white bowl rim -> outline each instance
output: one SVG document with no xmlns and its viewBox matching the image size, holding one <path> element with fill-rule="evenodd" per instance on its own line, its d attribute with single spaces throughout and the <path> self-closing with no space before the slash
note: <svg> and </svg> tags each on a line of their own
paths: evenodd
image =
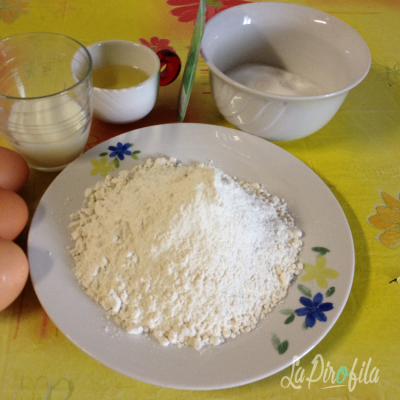
<svg viewBox="0 0 400 400">
<path fill-rule="evenodd" d="M 346 23 L 338 18 L 332 15 L 311 7 L 291 3 L 271 2 L 258 2 L 256 3 L 248 3 L 229 8 L 215 15 L 206 24 L 205 31 L 209 22 L 216 19 L 223 18 L 224 13 L 231 12 L 230 10 L 241 8 L 260 7 L 273 7 L 277 5 L 285 7 L 301 8 L 326 15 L 330 18 L 346 26 L 350 30 L 354 32 L 360 38 L 360 43 L 364 45 L 368 59 L 367 66 L 365 70 L 356 81 L 342 89 L 332 92 L 318 95 L 306 96 L 297 96 L 283 95 L 265 92 L 262 92 L 239 83 L 230 78 L 217 68 L 212 62 L 208 61 L 204 54 L 202 43 L 200 53 L 210 70 L 214 73 L 221 79 L 227 82 L 238 89 L 257 96 L 268 99 L 275 99 L 285 101 L 311 101 L 325 99 L 341 95 L 346 93 L 363 81 L 370 69 L 371 65 L 371 56 L 368 45 L 360 34 L 356 30 Z"/>
</svg>

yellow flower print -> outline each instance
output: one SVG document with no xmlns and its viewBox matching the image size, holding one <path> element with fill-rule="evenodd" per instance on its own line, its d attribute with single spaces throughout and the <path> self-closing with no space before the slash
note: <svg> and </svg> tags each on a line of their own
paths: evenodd
<svg viewBox="0 0 400 400">
<path fill-rule="evenodd" d="M 72 398 L 72 394 L 74 390 L 74 385 L 70 378 L 66 377 L 62 377 L 58 381 L 56 377 L 54 381 L 45 376 L 41 376 L 34 378 L 23 376 L 20 379 L 20 384 L 13 396 L 13 399 L 25 399 L 30 398 L 41 399 L 60 398 L 67 399 Z"/>
<path fill-rule="evenodd" d="M 107 158 L 104 157 L 100 159 L 100 161 L 93 159 L 90 161 L 92 165 L 95 168 L 89 173 L 93 176 L 97 175 L 99 172 L 104 178 L 110 172 L 114 171 L 114 167 L 110 165 L 107 165 Z"/>
<path fill-rule="evenodd" d="M 0 0 L 0 19 L 4 22 L 9 24 L 14 22 L 18 18 L 20 14 L 29 14 L 31 11 L 25 9 L 30 3 L 29 1 L 21 0 Z"/>
<path fill-rule="evenodd" d="M 392 84 L 399 83 L 400 81 L 400 66 L 399 62 L 394 62 L 393 68 L 386 65 L 382 65 L 374 63 L 373 65 L 377 66 L 378 68 L 382 70 L 382 72 L 377 73 L 376 78 L 377 79 L 381 77 L 382 77 L 386 80 L 388 85 L 392 87 Z"/>
<path fill-rule="evenodd" d="M 306 274 L 301 277 L 301 282 L 307 282 L 315 279 L 317 283 L 320 288 L 328 288 L 328 283 L 327 279 L 335 279 L 339 276 L 338 272 L 334 270 L 329 268 L 325 268 L 326 264 L 326 258 L 323 256 L 317 257 L 316 266 L 308 263 L 304 263 L 304 269 Z"/>
<path fill-rule="evenodd" d="M 384 231 L 377 236 L 377 240 L 382 244 L 388 247 L 394 247 L 400 244 L 400 202 L 396 198 L 385 192 L 380 192 L 385 204 L 376 205 L 375 208 L 376 213 L 368 217 L 367 220 L 373 226 Z"/>
</svg>

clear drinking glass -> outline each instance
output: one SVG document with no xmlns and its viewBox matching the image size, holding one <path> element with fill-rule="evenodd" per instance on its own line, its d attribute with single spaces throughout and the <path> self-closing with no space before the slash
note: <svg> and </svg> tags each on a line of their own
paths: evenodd
<svg viewBox="0 0 400 400">
<path fill-rule="evenodd" d="M 60 170 L 78 157 L 84 150 L 91 126 L 93 107 L 92 63 L 91 56 L 83 45 L 69 37 L 52 33 L 27 33 L 13 36 L 0 40 L 0 132 L 12 148 L 23 156 L 31 167 L 41 170 L 50 171 Z M 72 63 L 80 62 L 80 76 L 75 75 Z M 73 57 L 79 51 L 78 61 Z"/>
</svg>

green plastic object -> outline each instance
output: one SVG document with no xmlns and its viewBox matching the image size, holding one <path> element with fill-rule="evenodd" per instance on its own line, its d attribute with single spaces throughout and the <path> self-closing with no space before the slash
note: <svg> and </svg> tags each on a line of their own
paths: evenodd
<svg viewBox="0 0 400 400">
<path fill-rule="evenodd" d="M 206 0 L 201 0 L 199 6 L 197 17 L 192 38 L 184 71 L 182 79 L 179 97 L 179 116 L 178 121 L 183 122 L 186 112 L 192 88 L 199 57 L 201 42 L 204 31 L 206 12 Z"/>
</svg>

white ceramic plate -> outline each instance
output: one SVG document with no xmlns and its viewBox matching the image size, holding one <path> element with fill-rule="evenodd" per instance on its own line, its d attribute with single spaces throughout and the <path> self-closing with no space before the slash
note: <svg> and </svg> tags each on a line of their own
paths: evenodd
<svg viewBox="0 0 400 400">
<path fill-rule="evenodd" d="M 343 309 L 350 292 L 354 270 L 354 249 L 350 230 L 342 210 L 332 193 L 316 174 L 295 157 L 271 143 L 243 132 L 222 127 L 198 124 L 171 124 L 144 128 L 126 133 L 102 143 L 84 154 L 64 170 L 48 188 L 35 213 L 29 234 L 28 247 L 32 281 L 38 297 L 46 312 L 56 325 L 76 346 L 101 363 L 122 374 L 148 383 L 171 388 L 199 390 L 221 389 L 246 384 L 269 376 L 291 365 L 294 356 L 301 357 L 317 345 L 333 326 Z M 304 249 L 301 254 L 302 262 L 310 264 L 309 269 L 315 271 L 326 262 L 325 268 L 319 269 L 320 280 L 302 281 L 305 271 L 294 282 L 283 304 L 277 308 L 251 332 L 229 340 L 219 346 L 207 347 L 197 351 L 192 348 L 163 347 L 150 337 L 126 334 L 105 317 L 105 311 L 88 297 L 77 283 L 71 268 L 73 261 L 66 248 L 73 244 L 68 227 L 70 214 L 80 209 L 84 196 L 84 190 L 103 178 L 100 172 L 111 162 L 115 169 L 109 174 L 117 174 L 119 170 L 129 169 L 151 157 L 173 156 L 186 165 L 195 162 L 211 163 L 227 173 L 247 181 L 262 183 L 270 193 L 285 198 L 297 224 L 304 232 Z M 135 144 L 128 149 L 136 154 L 137 160 L 128 155 L 117 161 L 109 146 L 119 147 L 117 142 Z M 309 325 L 316 321 L 313 327 L 305 327 L 306 319 Z M 303 307 L 305 312 L 295 311 Z"/>
</svg>

